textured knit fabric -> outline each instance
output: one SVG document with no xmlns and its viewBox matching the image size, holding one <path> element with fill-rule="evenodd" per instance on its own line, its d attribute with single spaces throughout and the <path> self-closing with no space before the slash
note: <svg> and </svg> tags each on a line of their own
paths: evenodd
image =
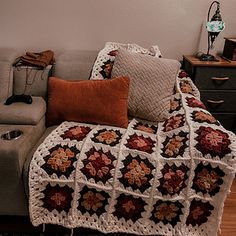
<svg viewBox="0 0 236 236">
<path fill-rule="evenodd" d="M 161 53 L 158 46 L 156 45 L 152 46 L 148 49 L 142 47 L 138 45 L 133 43 L 131 44 L 125 44 L 113 42 L 107 42 L 102 50 L 100 50 L 94 63 L 91 73 L 90 79 L 93 80 L 110 79 L 111 77 L 111 72 L 112 68 L 117 52 L 118 49 L 122 49 L 135 53 L 147 54 L 157 58 L 161 57 Z"/>
<path fill-rule="evenodd" d="M 137 119 L 131 120 L 127 129 L 82 123 L 64 122 L 49 135 L 35 153 L 30 166 L 29 179 L 29 188 L 30 192 L 29 205 L 31 221 L 36 226 L 45 223 L 59 224 L 69 228 L 86 227 L 99 230 L 106 233 L 113 232 L 124 232 L 143 235 L 187 236 L 216 236 L 222 215 L 223 203 L 229 190 L 235 175 L 236 159 L 236 138 L 234 134 L 225 130 L 219 123 L 205 108 L 202 102 L 192 95 L 197 92 L 189 79 L 185 78 L 186 74 L 181 72 L 177 81 L 176 92 L 172 97 L 170 113 L 168 118 L 165 122 L 155 123 Z"/>
<path fill-rule="evenodd" d="M 114 63 L 112 71 L 112 77 L 123 76 L 128 76 L 130 79 L 130 85 L 128 105 L 128 109 L 130 116 L 137 117 L 151 121 L 155 121 L 156 122 L 165 120 L 168 116 L 170 105 L 170 98 L 173 93 L 175 79 L 180 68 L 180 64 L 178 61 L 170 59 L 156 58 L 148 55 L 129 52 L 123 49 L 119 50 Z"/>
</svg>

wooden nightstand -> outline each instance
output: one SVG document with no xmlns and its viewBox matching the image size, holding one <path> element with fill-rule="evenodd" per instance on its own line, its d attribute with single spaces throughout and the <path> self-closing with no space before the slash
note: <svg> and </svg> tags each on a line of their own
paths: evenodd
<svg viewBox="0 0 236 236">
<path fill-rule="evenodd" d="M 236 61 L 230 61 L 219 58 L 219 62 L 212 61 L 208 62 L 201 61 L 194 56 L 183 56 L 183 69 L 189 74 L 193 81 L 200 91 L 201 97 L 201 101 L 205 104 L 208 109 L 221 123 L 225 128 L 230 130 L 236 133 Z"/>
</svg>

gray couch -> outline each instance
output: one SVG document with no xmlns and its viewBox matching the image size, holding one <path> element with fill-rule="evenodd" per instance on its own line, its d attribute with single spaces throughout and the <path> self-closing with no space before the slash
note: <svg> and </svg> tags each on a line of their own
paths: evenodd
<svg viewBox="0 0 236 236">
<path fill-rule="evenodd" d="M 46 102 L 47 86 L 47 78 L 51 75 L 70 80 L 81 80 L 88 79 L 92 68 L 93 63 L 97 55 L 97 51 L 77 51 L 55 52 L 56 64 L 51 68 L 47 68 L 43 71 L 39 71 L 31 68 L 15 68 L 11 65 L 18 56 L 24 54 L 24 52 L 16 49 L 0 49 L 0 137 L 11 130 L 20 130 L 24 132 L 18 139 L 6 140 L 0 139 L 0 215 L 14 215 L 21 216 L 28 215 L 27 199 L 28 195 L 28 170 L 31 159 L 34 152 L 40 144 L 45 138 L 55 127 L 45 127 Z M 4 105 L 5 100 L 13 93 L 18 94 L 24 93 L 33 95 L 33 100 L 32 104 L 18 103 L 14 103 L 10 105 Z M 29 80 L 25 88 L 25 80 L 26 76 Z"/>
</svg>

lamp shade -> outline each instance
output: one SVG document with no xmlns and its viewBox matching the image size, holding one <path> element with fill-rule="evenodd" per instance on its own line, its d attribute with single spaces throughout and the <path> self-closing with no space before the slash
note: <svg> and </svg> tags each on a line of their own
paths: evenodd
<svg viewBox="0 0 236 236">
<path fill-rule="evenodd" d="M 221 32 L 225 28 L 225 24 L 222 20 L 222 18 L 220 12 L 220 3 L 218 1 L 214 1 L 211 5 L 208 12 L 207 25 L 206 23 L 207 31 L 210 33 L 217 33 Z M 210 21 L 210 11 L 212 7 L 215 4 L 217 4 L 217 8 L 214 15 L 212 17 Z"/>
<path fill-rule="evenodd" d="M 206 24 L 207 30 L 209 32 L 218 32 L 218 33 L 224 30 L 225 26 L 225 23 L 222 21 L 211 21 L 207 22 L 207 26 Z"/>
</svg>

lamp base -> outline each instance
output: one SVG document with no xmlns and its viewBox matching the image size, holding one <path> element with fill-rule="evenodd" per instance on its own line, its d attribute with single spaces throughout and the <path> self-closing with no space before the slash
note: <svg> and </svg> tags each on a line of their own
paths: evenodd
<svg viewBox="0 0 236 236">
<path fill-rule="evenodd" d="M 198 60 L 205 61 L 218 61 L 213 55 L 207 54 L 203 54 L 198 57 L 200 59 Z"/>
</svg>

